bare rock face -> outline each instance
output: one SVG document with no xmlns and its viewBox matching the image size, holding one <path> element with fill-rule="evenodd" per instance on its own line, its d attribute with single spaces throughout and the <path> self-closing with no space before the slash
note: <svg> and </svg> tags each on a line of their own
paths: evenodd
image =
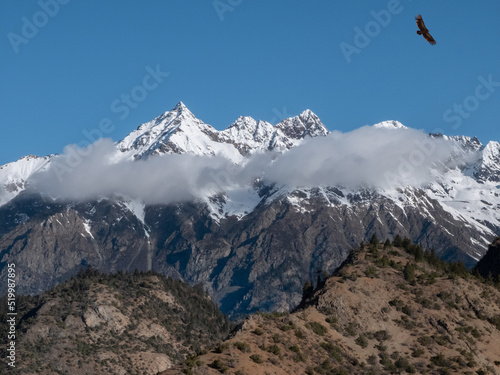
<svg viewBox="0 0 500 375">
<path fill-rule="evenodd" d="M 76 330 L 84 328 L 84 323 L 81 317 L 77 317 L 72 315 L 68 315 L 70 316 L 67 316 L 65 320 L 64 319 L 65 327 L 70 330 L 76 329 L 74 330 Z"/>
<path fill-rule="evenodd" d="M 131 353 L 131 360 L 136 363 L 137 363 L 139 368 L 143 370 L 145 374 L 156 374 L 172 367 L 173 363 L 171 358 L 164 354 L 163 355 L 155 353 L 142 352 L 144 353 Z"/>
<path fill-rule="evenodd" d="M 117 309 L 116 307 L 108 305 L 100 305 L 95 307 L 87 309 L 87 310 L 83 315 L 83 320 L 86 326 L 90 328 L 93 328 L 102 324 L 106 324 L 110 331 L 114 333 L 122 333 L 125 329 L 130 323 L 130 320 Z"/>
</svg>

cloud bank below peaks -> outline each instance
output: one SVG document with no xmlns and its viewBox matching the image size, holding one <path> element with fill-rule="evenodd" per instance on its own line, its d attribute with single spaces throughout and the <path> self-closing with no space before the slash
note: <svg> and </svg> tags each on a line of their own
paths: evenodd
<svg viewBox="0 0 500 375">
<path fill-rule="evenodd" d="M 364 186 L 380 188 L 390 188 L 403 185 L 421 186 L 433 180 L 435 171 L 446 169 L 444 165 L 451 167 L 452 144 L 442 139 L 435 139 L 419 131 L 407 128 L 395 129 L 377 128 L 366 126 L 347 133 L 333 132 L 326 137 L 312 139 L 293 149 L 276 159 L 266 171 L 266 179 L 292 186 L 316 186 L 320 185 L 354 187 Z"/>
<path fill-rule="evenodd" d="M 64 153 L 55 158 L 48 169 L 35 175 L 30 182 L 30 190 L 56 198 L 74 201 L 89 200 L 101 197 L 124 196 L 134 199 L 138 199 L 150 204 L 159 203 L 170 203 L 190 200 L 216 193 L 218 189 L 214 181 L 214 176 L 219 171 L 229 169 L 230 161 L 222 157 L 206 157 L 187 154 L 168 154 L 135 161 L 117 158 L 117 151 L 112 141 L 107 139 L 96 142 L 85 149 L 79 149 L 72 145 L 65 148 Z M 75 162 L 75 155 L 85 155 Z"/>
<path fill-rule="evenodd" d="M 251 156 L 245 159 L 243 164 L 237 165 L 222 156 L 198 156 L 190 154 L 166 154 L 135 161 L 121 159 L 114 143 L 110 140 L 101 140 L 85 149 L 79 149 L 74 146 L 67 146 L 62 154 L 53 158 L 48 169 L 33 176 L 29 182 L 30 190 L 65 200 L 78 201 L 95 199 L 101 197 L 124 196 L 151 204 L 160 203 L 165 204 L 207 197 L 222 191 L 251 186 L 257 177 L 267 183 L 299 187 L 329 186 L 391 188 L 403 185 L 421 186 L 435 180 L 435 171 L 451 163 L 452 144 L 444 140 L 432 138 L 422 132 L 411 129 L 383 129 L 367 126 L 347 133 L 333 132 L 326 136 L 311 138 L 282 154 L 271 152 Z M 77 161 L 73 155 L 81 155 Z"/>
</svg>

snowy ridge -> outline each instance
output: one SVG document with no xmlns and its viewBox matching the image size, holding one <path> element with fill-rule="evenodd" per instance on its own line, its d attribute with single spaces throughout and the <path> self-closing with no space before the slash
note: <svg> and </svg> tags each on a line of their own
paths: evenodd
<svg viewBox="0 0 500 375">
<path fill-rule="evenodd" d="M 219 131 L 195 117 L 181 101 L 173 110 L 165 113 L 151 121 L 142 125 L 117 144 L 117 148 L 122 152 L 124 158 L 138 159 L 165 153 L 188 153 L 197 155 L 212 156 L 216 155 L 223 156 L 235 162 L 241 162 L 241 156 L 270 150 L 283 151 L 299 144 L 304 138 L 328 135 L 328 131 L 316 115 L 309 110 L 305 111 L 298 116 L 286 119 L 274 126 L 264 121 L 257 121 L 248 116 L 241 116 L 225 130 Z"/>
<path fill-rule="evenodd" d="M 326 136 L 329 132 L 317 116 L 311 110 L 306 110 L 298 116 L 285 119 L 275 126 L 284 133 L 288 138 L 298 140 L 307 137 Z"/>
<path fill-rule="evenodd" d="M 301 143 L 304 138 L 327 135 L 328 131 L 315 114 L 309 110 L 304 111 L 300 115 L 286 119 L 274 126 L 264 121 L 257 121 L 248 116 L 239 118 L 225 130 L 219 131 L 195 117 L 193 113 L 180 101 L 173 109 L 140 126 L 122 140 L 116 143 L 116 153 L 112 158 L 112 162 L 131 160 L 146 159 L 156 155 L 176 153 L 177 154 L 190 154 L 200 156 L 221 156 L 236 164 L 244 163 L 247 155 L 265 152 L 270 150 L 283 152 Z M 6 204 L 26 188 L 31 175 L 48 167 L 53 156 L 40 157 L 31 155 L 0 167 L 0 205 Z M 246 212 L 256 206 L 255 195 L 251 193 L 251 202 L 245 198 L 246 203 L 242 204 L 236 202 L 234 197 L 229 199 L 225 205 L 227 213 Z M 134 214 L 141 212 L 135 203 L 129 207 Z M 144 220 L 139 213 L 138 220 Z M 235 195 L 241 197 L 241 193 Z"/>
<path fill-rule="evenodd" d="M 475 176 L 479 181 L 484 182 L 500 182 L 500 143 L 494 141 L 490 141 L 484 148 L 481 153 L 480 158 L 478 162 L 476 167 Z"/>
<path fill-rule="evenodd" d="M 392 121 L 384 121 L 373 125 L 374 128 L 395 129 L 408 129 L 407 127 L 400 123 L 401 122 L 390 120 Z"/>
<path fill-rule="evenodd" d="M 10 163 L 0 166 L 0 206 L 6 203 L 17 196 L 22 191 L 26 188 L 26 183 L 30 176 L 36 172 L 43 170 L 48 167 L 50 160 L 50 156 L 40 157 L 32 155 L 28 155 L 21 158 L 15 162 Z"/>
<path fill-rule="evenodd" d="M 241 116 L 232 124 L 226 129 L 218 134 L 218 139 L 223 142 L 228 143 L 232 143 L 242 155 L 246 155 L 256 151 L 260 152 L 272 149 L 271 142 L 276 131 L 270 123 L 263 121 L 257 121 L 250 117 L 246 116 Z"/>
<path fill-rule="evenodd" d="M 144 158 L 165 153 L 188 153 L 198 155 L 210 156 L 219 155 L 226 157 L 231 160 L 239 161 L 240 157 L 237 151 L 230 145 L 218 142 L 214 140 L 214 136 L 218 131 L 209 125 L 205 124 L 194 116 L 181 101 L 173 110 L 165 113 L 153 120 L 142 125 L 117 144 L 118 150 L 122 152 L 121 158 L 136 159 Z"/>
</svg>

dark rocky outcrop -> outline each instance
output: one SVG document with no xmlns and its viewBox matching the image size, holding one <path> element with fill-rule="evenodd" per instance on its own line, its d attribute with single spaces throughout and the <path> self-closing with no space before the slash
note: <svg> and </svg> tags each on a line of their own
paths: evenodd
<svg viewBox="0 0 500 375">
<path fill-rule="evenodd" d="M 500 275 L 500 237 L 497 237 L 489 247 L 484 257 L 480 259 L 475 268 L 480 275 L 485 278 L 493 278 L 495 281 Z"/>
</svg>

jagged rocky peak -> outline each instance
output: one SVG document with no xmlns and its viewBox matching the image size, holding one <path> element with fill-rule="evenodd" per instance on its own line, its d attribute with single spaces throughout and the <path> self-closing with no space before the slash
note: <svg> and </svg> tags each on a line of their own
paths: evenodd
<svg viewBox="0 0 500 375">
<path fill-rule="evenodd" d="M 232 123 L 226 130 L 233 129 L 231 128 L 238 129 L 248 129 L 255 128 L 257 121 L 251 117 L 249 116 L 239 116 L 237 120 Z"/>
<path fill-rule="evenodd" d="M 498 159 L 500 152 L 500 143 L 496 141 L 492 141 L 488 142 L 483 151 L 483 160 L 492 161 L 498 161 Z"/>
<path fill-rule="evenodd" d="M 175 114 L 176 118 L 185 119 L 196 119 L 196 117 L 187 107 L 181 100 L 171 111 L 165 112 L 167 113 Z"/>
<path fill-rule="evenodd" d="M 9 166 L 20 165 L 22 164 L 25 165 L 42 162 L 43 161 L 48 161 L 52 155 L 43 156 L 33 155 L 35 154 L 31 154 L 23 156 L 16 161 L 5 164 L 0 166 L 0 170 L 9 167 Z"/>
<path fill-rule="evenodd" d="M 233 145 L 239 153 L 243 156 L 250 154 L 257 151 L 262 151 L 270 148 L 270 143 L 273 138 L 276 131 L 274 127 L 269 123 L 261 120 L 257 121 L 251 117 L 247 116 L 240 116 L 236 121 L 231 124 L 228 128 L 215 134 L 218 141 Z"/>
<path fill-rule="evenodd" d="M 20 160 L 25 160 L 27 161 L 40 159 L 43 158 L 37 155 L 30 154 L 25 156 L 24 156 L 19 159 Z"/>
<path fill-rule="evenodd" d="M 159 126 L 163 126 L 167 125 L 172 126 L 180 125 L 181 120 L 190 119 L 196 119 L 193 113 L 187 108 L 183 102 L 179 102 L 176 106 L 169 111 L 167 111 L 159 116 L 150 121 L 139 126 L 137 130 L 145 129 L 149 129 L 153 127 Z"/>
<path fill-rule="evenodd" d="M 478 151 L 482 149 L 484 147 L 477 137 L 461 136 L 450 136 L 449 138 L 454 140 L 460 143 L 466 149 L 472 151 Z"/>
<path fill-rule="evenodd" d="M 240 116 L 236 121 L 231 124 L 228 128 L 221 132 L 221 135 L 232 139 L 236 141 L 246 139 L 246 140 L 263 141 L 268 141 L 272 135 L 274 131 L 274 127 L 269 123 L 261 120 L 257 121 L 249 116 Z"/>
<path fill-rule="evenodd" d="M 172 110 L 172 111 L 183 112 L 181 111 L 186 111 L 190 112 L 188 108 L 186 106 L 182 101 L 179 101 Z"/>
<path fill-rule="evenodd" d="M 148 130 L 154 127 L 174 127 L 179 126 L 182 122 L 182 120 L 189 119 L 197 119 L 194 115 L 185 105 L 181 100 L 175 107 L 152 120 L 146 123 L 140 125 L 136 130 Z M 133 134 L 134 132 L 130 133 Z"/>
<path fill-rule="evenodd" d="M 122 152 L 124 157 L 132 159 L 144 158 L 153 155 L 167 153 L 193 153 L 199 155 L 209 155 L 222 154 L 234 160 L 254 152 L 261 152 L 267 150 L 284 150 L 289 149 L 306 137 L 324 136 L 328 134 L 328 130 L 311 110 L 304 111 L 300 115 L 286 119 L 274 126 L 268 122 L 254 119 L 248 116 L 241 116 L 225 130 L 219 131 L 195 117 L 183 103 L 179 102 L 173 109 L 142 125 L 117 144 L 118 149 Z"/>
<path fill-rule="evenodd" d="M 495 141 L 491 141 L 482 149 L 480 160 L 478 164 L 477 169 L 475 176 L 479 181 L 484 182 L 488 181 L 493 182 L 500 182 L 500 143 Z"/>
<path fill-rule="evenodd" d="M 308 109 L 304 111 L 299 115 L 285 119 L 276 125 L 276 128 L 280 129 L 288 138 L 295 139 L 301 139 L 307 136 L 313 137 L 318 136 L 325 136 L 329 133 L 327 129 L 318 117 L 318 116 Z"/>
<path fill-rule="evenodd" d="M 226 132 L 232 129 L 238 131 L 245 131 L 249 133 L 254 134 L 257 132 L 262 132 L 263 129 L 267 132 L 273 132 L 273 127 L 270 123 L 260 120 L 256 120 L 249 116 L 241 116 L 234 122 L 225 130 L 222 132 Z"/>
<path fill-rule="evenodd" d="M 443 139 L 449 141 L 455 141 L 464 151 L 471 152 L 479 151 L 484 147 L 477 137 L 473 137 L 460 135 L 456 136 L 448 136 L 441 133 L 429 133 L 429 136 L 433 138 L 438 138 Z"/>
<path fill-rule="evenodd" d="M 187 108 L 183 102 L 179 102 L 172 110 L 168 111 L 149 122 L 143 124 L 117 144 L 117 148 L 124 153 L 124 156 L 135 159 L 147 157 L 151 155 L 166 153 L 178 153 L 189 152 L 200 155 L 205 154 L 214 154 L 213 149 L 208 145 L 213 137 L 213 134 L 217 132 L 213 127 L 196 118 L 192 112 Z"/>
</svg>

